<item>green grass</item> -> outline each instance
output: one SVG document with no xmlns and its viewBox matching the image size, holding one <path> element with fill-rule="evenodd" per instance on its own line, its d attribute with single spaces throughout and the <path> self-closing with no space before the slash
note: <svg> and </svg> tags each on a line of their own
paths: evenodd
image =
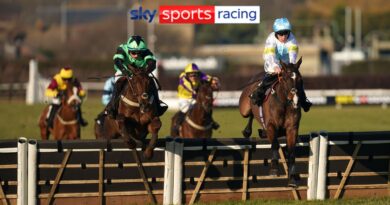
<svg viewBox="0 0 390 205">
<path fill-rule="evenodd" d="M 217 202 L 209 203 L 207 204 L 210 205 L 386 205 L 390 204 L 390 197 L 385 197 L 381 198 L 371 198 L 349 199 L 335 200 L 313 201 L 305 201 L 283 200 L 252 200 L 245 202 L 235 201 L 216 203 Z M 199 204 L 206 204 L 204 203 L 196 203 Z"/>
<path fill-rule="evenodd" d="M 390 109 L 383 109 L 379 106 L 346 106 L 339 110 L 332 106 L 316 106 L 308 113 L 303 113 L 299 134 L 306 134 L 312 131 L 325 130 L 330 132 L 371 131 L 390 130 Z M 30 106 L 21 101 L 14 102 L 0 101 L 0 139 L 15 139 L 21 136 L 29 138 L 40 138 L 38 124 L 38 120 L 40 113 L 45 105 L 41 104 Z M 233 138 L 242 137 L 241 131 L 246 124 L 247 120 L 241 117 L 237 108 L 222 108 L 214 110 L 214 119 L 220 123 L 221 128 L 213 133 L 213 137 L 224 137 Z M 86 128 L 82 128 L 82 139 L 90 139 L 94 138 L 93 129 L 94 119 L 99 112 L 103 109 L 103 105 L 100 104 L 100 100 L 89 98 L 83 106 L 84 117 L 88 120 L 89 124 Z M 174 112 L 167 112 L 162 118 L 163 125 L 159 134 L 160 138 L 169 135 L 170 124 L 170 120 Z M 260 126 L 255 122 L 253 128 L 254 129 L 253 136 L 257 135 L 255 130 Z"/>
</svg>

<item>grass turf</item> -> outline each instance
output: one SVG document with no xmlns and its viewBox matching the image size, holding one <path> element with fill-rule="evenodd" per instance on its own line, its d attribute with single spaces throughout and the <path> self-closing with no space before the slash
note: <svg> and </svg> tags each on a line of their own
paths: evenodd
<svg viewBox="0 0 390 205">
<path fill-rule="evenodd" d="M 333 106 L 314 106 L 309 113 L 303 113 L 299 133 L 304 134 L 314 131 L 325 130 L 331 132 L 344 132 L 373 131 L 390 130 L 390 109 L 383 109 L 379 106 L 346 106 L 341 109 L 337 109 Z M 12 102 L 0 101 L 0 139 L 15 139 L 22 136 L 24 137 L 40 139 L 38 124 L 38 118 L 45 105 L 41 104 L 29 106 L 21 101 Z M 218 108 L 214 110 L 214 119 L 221 124 L 221 128 L 213 133 L 213 137 L 237 138 L 242 137 L 241 131 L 246 124 L 247 120 L 241 117 L 237 108 Z M 103 108 L 98 99 L 89 99 L 82 105 L 84 116 L 90 124 L 81 130 L 81 139 L 94 139 L 94 134 L 93 129 L 94 123 L 94 119 Z M 173 111 L 169 111 L 161 117 L 163 125 L 159 134 L 160 138 L 168 136 L 170 128 L 171 118 L 174 113 Z M 257 130 L 260 126 L 254 121 L 253 132 L 252 136 L 257 136 Z"/>
</svg>

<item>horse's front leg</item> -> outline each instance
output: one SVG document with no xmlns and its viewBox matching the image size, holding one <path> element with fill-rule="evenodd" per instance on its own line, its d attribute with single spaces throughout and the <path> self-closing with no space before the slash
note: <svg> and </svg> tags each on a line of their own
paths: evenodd
<svg viewBox="0 0 390 205">
<path fill-rule="evenodd" d="M 289 177 L 288 186 L 293 187 L 297 187 L 297 180 L 299 180 L 299 175 L 300 174 L 296 173 L 295 160 L 295 148 L 298 131 L 296 128 L 291 128 L 293 129 L 287 129 L 286 135 L 287 139 L 287 151 L 288 167 Z"/>
<path fill-rule="evenodd" d="M 267 127 L 267 136 L 269 140 L 271 143 L 272 158 L 271 162 L 270 175 L 273 176 L 279 176 L 279 155 L 278 151 L 280 146 L 277 138 L 278 130 L 272 125 L 271 125 Z"/>
<path fill-rule="evenodd" d="M 126 127 L 125 117 L 122 115 L 118 115 L 117 120 L 119 131 L 120 134 L 127 145 L 128 145 L 129 149 L 133 149 L 136 148 L 136 143 L 130 136 Z"/>
<path fill-rule="evenodd" d="M 153 157 L 153 151 L 156 145 L 157 140 L 158 136 L 158 133 L 162 125 L 162 124 L 159 117 L 155 117 L 148 126 L 148 130 L 151 134 L 151 138 L 147 147 L 145 150 L 144 155 L 145 158 L 150 159 Z"/>
<path fill-rule="evenodd" d="M 254 118 L 253 114 L 250 114 L 249 117 L 248 122 L 245 128 L 242 132 L 242 133 L 245 138 L 249 138 L 251 136 L 252 132 L 252 126 L 253 118 Z"/>
</svg>

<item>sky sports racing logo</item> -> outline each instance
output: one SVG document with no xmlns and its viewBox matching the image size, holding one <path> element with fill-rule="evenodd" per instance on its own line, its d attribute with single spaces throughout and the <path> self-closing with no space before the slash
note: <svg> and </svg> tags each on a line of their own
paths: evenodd
<svg viewBox="0 0 390 205">
<path fill-rule="evenodd" d="M 171 5 L 167 6 L 159 6 L 159 23 L 162 24 L 256 24 L 260 23 L 260 6 L 209 6 L 205 5 L 189 6 L 174 6 Z M 153 10 L 145 9 L 142 6 L 137 9 L 130 10 L 130 18 L 133 20 L 145 20 L 151 23 L 155 18 L 157 14 L 157 10 Z"/>
</svg>

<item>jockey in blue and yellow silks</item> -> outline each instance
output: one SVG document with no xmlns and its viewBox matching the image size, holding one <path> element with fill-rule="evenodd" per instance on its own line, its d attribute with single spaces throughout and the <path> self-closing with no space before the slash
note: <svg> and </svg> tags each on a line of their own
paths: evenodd
<svg viewBox="0 0 390 205">
<path fill-rule="evenodd" d="M 262 105 L 265 93 L 268 87 L 272 85 L 276 81 L 278 72 L 281 72 L 281 68 L 280 61 L 281 61 L 287 64 L 292 63 L 295 65 L 299 49 L 298 48 L 298 44 L 295 37 L 291 31 L 291 25 L 287 18 L 279 18 L 274 21 L 273 27 L 273 32 L 267 37 L 263 54 L 264 64 L 264 69 L 266 73 L 262 82 L 256 90 L 250 96 L 253 104 Z M 307 98 L 303 86 L 303 81 L 299 81 L 298 91 L 299 101 L 301 105 L 305 112 L 309 111 L 312 104 Z"/>
<path fill-rule="evenodd" d="M 79 97 L 84 98 L 86 94 L 86 93 L 83 89 L 79 81 L 73 75 L 73 70 L 69 67 L 65 67 L 60 70 L 60 73 L 56 74 L 51 81 L 47 88 L 45 92 L 45 95 L 50 98 L 51 98 L 51 104 L 49 108 L 49 114 L 47 118 L 47 121 L 48 127 L 53 127 L 53 121 L 54 117 L 60 106 L 61 102 L 61 101 L 58 96 L 59 92 L 64 91 L 67 89 L 66 84 L 67 81 L 73 81 L 73 85 L 77 87 L 77 93 Z M 77 111 L 77 118 L 79 122 L 82 126 L 86 126 L 88 124 L 82 117 L 81 107 L 79 107 Z"/>
<path fill-rule="evenodd" d="M 178 130 L 181 124 L 185 119 L 185 115 L 192 106 L 196 101 L 196 95 L 197 95 L 196 91 L 197 87 L 201 81 L 207 81 L 211 83 L 213 90 L 218 90 L 220 86 L 219 84 L 219 80 L 217 77 L 213 77 L 204 73 L 199 70 L 198 66 L 194 63 L 191 63 L 186 66 L 184 70 L 179 76 L 178 94 L 179 102 L 179 111 L 176 120 L 173 127 L 172 126 L 172 131 L 178 134 L 179 130 Z M 219 127 L 217 122 L 213 121 L 213 129 L 218 129 Z"/>
</svg>

